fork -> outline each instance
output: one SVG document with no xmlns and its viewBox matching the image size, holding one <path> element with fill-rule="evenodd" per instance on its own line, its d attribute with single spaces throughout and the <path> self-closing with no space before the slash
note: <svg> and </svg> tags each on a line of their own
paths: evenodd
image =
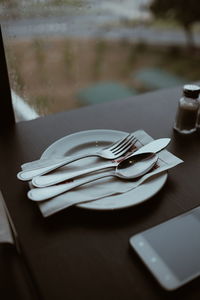
<svg viewBox="0 0 200 300">
<path fill-rule="evenodd" d="M 101 157 L 107 159 L 116 159 L 122 156 L 133 146 L 136 141 L 136 139 L 132 133 L 130 134 L 114 143 L 113 144 L 93 153 L 86 154 L 82 154 L 74 156 L 56 159 L 51 160 L 47 159 L 42 160 L 43 161 L 38 168 L 36 163 L 42 161 L 38 160 L 30 163 L 28 163 L 24 165 L 26 168 L 17 174 L 17 178 L 21 180 L 25 181 L 33 179 L 33 177 L 46 174 L 58 168 L 63 166 L 80 159 L 94 156 Z M 34 167 L 34 163 L 35 162 L 36 167 Z M 28 165 L 30 165 L 30 169 L 29 167 Z"/>
</svg>

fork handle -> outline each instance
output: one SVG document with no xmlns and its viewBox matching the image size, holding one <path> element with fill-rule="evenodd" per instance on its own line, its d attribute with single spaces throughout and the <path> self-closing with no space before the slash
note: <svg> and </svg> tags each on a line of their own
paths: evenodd
<svg viewBox="0 0 200 300">
<path fill-rule="evenodd" d="M 90 176 L 78 179 L 75 181 L 70 182 L 62 184 L 50 186 L 48 187 L 38 188 L 34 188 L 29 191 L 27 195 L 29 199 L 33 200 L 34 201 L 43 201 L 61 194 L 70 190 L 76 187 L 78 187 L 87 183 L 89 183 L 105 177 L 116 176 L 114 172 L 113 171 L 102 174 L 97 174 Z"/>
<path fill-rule="evenodd" d="M 37 176 L 32 179 L 32 184 L 36 187 L 44 187 L 49 186 L 68 180 L 87 174 L 104 169 L 117 167 L 116 166 L 120 163 L 114 161 L 98 166 L 92 167 L 77 171 L 70 171 L 59 174 L 49 174 L 42 176 Z"/>
<path fill-rule="evenodd" d="M 66 157 L 62 159 L 58 159 L 58 163 L 57 161 L 56 164 L 54 158 L 52 163 L 49 164 L 49 160 L 47 161 L 49 165 L 40 167 L 28 169 L 28 167 L 21 171 L 17 174 L 17 178 L 23 181 L 31 180 L 32 178 L 36 176 L 43 175 L 58 168 L 68 164 L 77 160 L 85 158 L 94 156 L 98 156 L 97 154 L 93 154 L 89 153 L 91 154 L 82 155 L 78 155 L 74 156 Z"/>
</svg>

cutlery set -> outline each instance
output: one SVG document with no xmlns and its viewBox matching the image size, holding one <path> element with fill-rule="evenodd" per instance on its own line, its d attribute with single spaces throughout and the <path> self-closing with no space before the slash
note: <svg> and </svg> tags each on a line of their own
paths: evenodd
<svg viewBox="0 0 200 300">
<path fill-rule="evenodd" d="M 50 160 L 52 159 L 43 159 L 38 160 L 22 165 L 22 166 L 25 170 L 18 173 L 17 177 L 21 180 L 30 180 L 34 177 L 40 175 L 42 175 L 68 164 L 78 160 L 81 159 L 94 156 L 101 157 L 105 159 L 116 159 L 122 156 L 133 146 L 136 141 L 136 138 L 131 134 L 129 134 L 129 135 L 122 139 L 114 143 L 110 146 L 104 148 L 99 151 L 85 155 L 78 155 L 62 158 L 56 159 Z"/>
<path fill-rule="evenodd" d="M 155 140 L 143 146 L 137 150 L 135 146 L 137 140 L 133 134 L 128 134 L 128 135 L 109 146 L 85 155 L 68 156 L 63 158 L 47 159 L 42 159 L 27 163 L 22 165 L 22 171 L 17 174 L 18 179 L 25 181 L 32 181 L 33 188 L 28 192 L 28 198 L 34 201 L 43 201 L 54 197 L 84 184 L 106 177 L 117 177 L 123 180 L 130 180 L 140 177 L 150 171 L 155 166 L 158 159 L 158 152 L 165 148 L 169 144 L 170 140 L 169 138 L 163 138 Z M 92 156 L 100 157 L 112 161 L 110 162 L 93 167 L 85 168 L 79 171 L 66 171 L 62 173 L 51 172 L 56 170 L 61 167 L 69 164 L 72 162 Z M 97 175 L 91 181 L 91 178 L 83 175 L 86 175 L 97 172 Z M 110 169 L 108 170 L 110 171 L 101 173 L 98 171 Z M 75 178 L 79 178 L 79 180 L 72 180 Z"/>
</svg>

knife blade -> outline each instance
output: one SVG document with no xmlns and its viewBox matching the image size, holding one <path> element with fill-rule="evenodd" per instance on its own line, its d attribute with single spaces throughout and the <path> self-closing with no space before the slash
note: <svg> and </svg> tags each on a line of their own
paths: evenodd
<svg viewBox="0 0 200 300">
<path fill-rule="evenodd" d="M 132 154 L 130 156 L 141 153 L 150 152 L 151 152 L 155 153 L 160 151 L 166 147 L 169 143 L 172 140 L 169 138 L 162 138 L 154 140 L 153 141 L 143 146 L 137 150 Z"/>
</svg>

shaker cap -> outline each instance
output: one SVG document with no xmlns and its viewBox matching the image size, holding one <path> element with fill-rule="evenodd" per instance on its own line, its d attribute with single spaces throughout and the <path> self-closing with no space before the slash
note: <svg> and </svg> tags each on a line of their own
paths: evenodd
<svg viewBox="0 0 200 300">
<path fill-rule="evenodd" d="M 183 90 L 184 96 L 195 99 L 198 98 L 200 91 L 200 86 L 192 84 L 186 84 L 188 85 L 184 85 Z"/>
</svg>

